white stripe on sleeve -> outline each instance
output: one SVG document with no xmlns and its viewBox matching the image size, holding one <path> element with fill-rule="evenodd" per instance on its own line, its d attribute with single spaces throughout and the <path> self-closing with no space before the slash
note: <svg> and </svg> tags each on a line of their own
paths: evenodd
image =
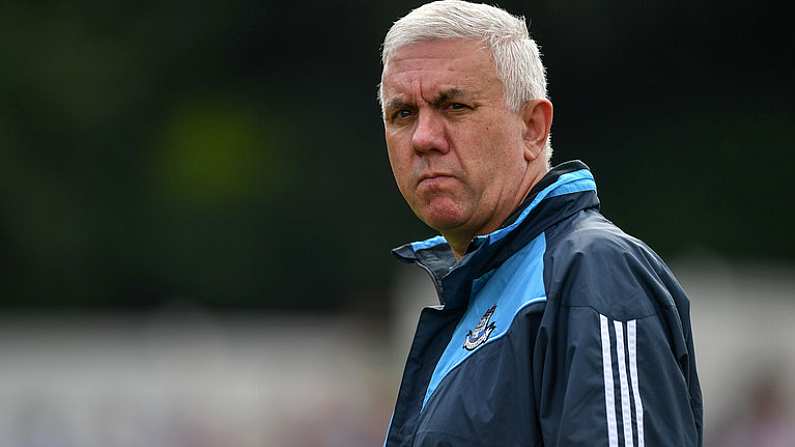
<svg viewBox="0 0 795 447">
<path fill-rule="evenodd" d="M 638 382 L 637 361 L 637 347 L 636 324 L 636 320 L 632 320 L 628 322 L 627 331 L 629 363 L 630 375 L 632 383 L 632 389 L 635 406 L 635 418 L 637 422 L 638 443 L 638 447 L 644 447 L 645 443 L 644 440 L 643 407 L 640 395 Z"/>
<path fill-rule="evenodd" d="M 613 321 L 616 334 L 617 359 L 619 374 L 621 394 L 622 423 L 624 436 L 624 447 L 634 447 L 633 437 L 629 387 L 626 369 L 626 361 L 624 341 L 623 324 L 618 321 Z"/>
<path fill-rule="evenodd" d="M 611 344 L 610 340 L 608 320 L 606 316 L 599 314 L 600 321 L 602 354 L 603 374 L 604 378 L 605 402 L 607 419 L 608 439 L 608 447 L 618 447 L 617 428 L 615 409 L 614 386 L 612 368 Z"/>
</svg>

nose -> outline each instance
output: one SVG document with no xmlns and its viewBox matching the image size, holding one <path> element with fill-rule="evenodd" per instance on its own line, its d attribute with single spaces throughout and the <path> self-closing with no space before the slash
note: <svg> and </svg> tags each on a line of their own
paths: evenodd
<svg viewBox="0 0 795 447">
<path fill-rule="evenodd" d="M 418 114 L 416 126 L 412 135 L 412 145 L 415 151 L 419 153 L 424 153 L 434 151 L 445 153 L 450 149 L 447 141 L 445 127 L 443 118 L 432 110 L 421 110 Z"/>
</svg>

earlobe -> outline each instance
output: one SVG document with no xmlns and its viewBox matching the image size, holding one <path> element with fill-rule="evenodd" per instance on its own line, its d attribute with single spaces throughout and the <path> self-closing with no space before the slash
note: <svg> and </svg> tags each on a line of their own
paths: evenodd
<svg viewBox="0 0 795 447">
<path fill-rule="evenodd" d="M 553 107 L 551 102 L 546 99 L 533 99 L 526 102 L 523 106 L 521 113 L 522 119 L 524 123 L 524 133 L 523 138 L 525 145 L 524 155 L 526 160 L 530 162 L 536 159 L 543 153 L 549 134 L 551 126 L 553 113 Z"/>
<path fill-rule="evenodd" d="M 525 139 L 524 152 L 524 158 L 528 163 L 533 161 L 539 156 L 541 152 L 537 146 L 532 145 Z"/>
</svg>

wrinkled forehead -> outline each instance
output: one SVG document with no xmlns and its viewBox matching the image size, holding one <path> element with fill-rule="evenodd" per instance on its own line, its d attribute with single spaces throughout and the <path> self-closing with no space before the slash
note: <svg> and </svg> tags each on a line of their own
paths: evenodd
<svg viewBox="0 0 795 447">
<path fill-rule="evenodd" d="M 408 44 L 394 51 L 382 72 L 382 88 L 381 92 L 383 99 L 396 95 L 415 95 L 419 93 L 431 93 L 447 89 L 457 89 L 469 92 L 501 88 L 501 83 L 498 78 L 495 64 L 490 50 L 482 41 L 462 39 L 424 41 Z"/>
<path fill-rule="evenodd" d="M 399 59 L 411 54 L 422 53 L 430 55 L 436 54 L 440 55 L 449 55 L 453 53 L 483 51 L 491 55 L 491 50 L 486 42 L 481 39 L 459 38 L 437 38 L 420 38 L 402 43 L 398 46 L 389 49 L 389 53 L 384 54 L 384 70 L 394 59 Z"/>
</svg>

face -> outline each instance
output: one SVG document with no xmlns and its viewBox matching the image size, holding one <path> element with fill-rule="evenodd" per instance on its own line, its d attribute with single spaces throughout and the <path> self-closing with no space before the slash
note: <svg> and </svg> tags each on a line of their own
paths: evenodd
<svg viewBox="0 0 795 447">
<path fill-rule="evenodd" d="M 489 50 L 481 42 L 468 40 L 438 40 L 412 44 L 399 49 L 389 62 L 383 75 L 383 97 L 385 109 L 385 135 L 390 163 L 399 189 L 414 213 L 424 222 L 441 233 L 481 234 L 497 229 L 523 198 L 522 183 L 527 174 L 528 164 L 526 145 L 523 137 L 525 126 L 520 114 L 510 110 L 505 101 L 505 93 Z"/>
</svg>

